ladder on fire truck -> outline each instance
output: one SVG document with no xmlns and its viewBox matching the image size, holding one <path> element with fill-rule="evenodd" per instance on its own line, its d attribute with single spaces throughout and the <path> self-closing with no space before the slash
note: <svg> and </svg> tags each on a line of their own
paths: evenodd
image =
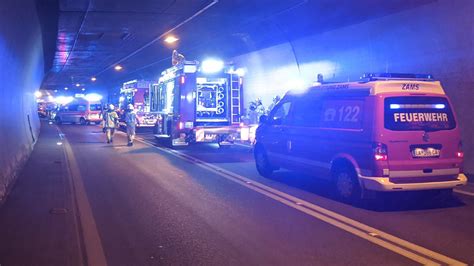
<svg viewBox="0 0 474 266">
<path fill-rule="evenodd" d="M 231 82 L 230 86 L 231 92 L 231 123 L 234 124 L 240 124 L 241 118 L 241 79 L 242 78 L 237 75 L 231 75 Z"/>
</svg>

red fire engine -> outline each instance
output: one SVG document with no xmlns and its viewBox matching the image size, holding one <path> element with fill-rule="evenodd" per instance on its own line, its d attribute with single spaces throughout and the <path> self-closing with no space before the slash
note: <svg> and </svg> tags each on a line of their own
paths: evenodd
<svg viewBox="0 0 474 266">
<path fill-rule="evenodd" d="M 128 104 L 132 104 L 137 112 L 137 127 L 151 127 L 155 126 L 156 122 L 156 114 L 150 112 L 150 87 L 152 82 L 144 80 L 134 80 L 123 83 L 120 93 L 120 110 L 123 115 Z"/>
<path fill-rule="evenodd" d="M 199 142 L 215 142 L 222 146 L 232 145 L 235 139 L 239 137 L 241 118 L 242 100 L 242 78 L 232 65 L 216 60 L 209 60 L 201 63 L 194 61 L 183 61 L 167 70 L 163 71 L 158 83 L 152 85 L 150 94 L 151 102 L 151 111 L 159 114 L 155 128 L 155 137 L 168 139 L 171 145 L 176 146 Z"/>
</svg>

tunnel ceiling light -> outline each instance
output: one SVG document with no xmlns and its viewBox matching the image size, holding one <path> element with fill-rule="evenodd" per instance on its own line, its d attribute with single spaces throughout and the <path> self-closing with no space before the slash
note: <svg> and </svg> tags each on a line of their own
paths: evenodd
<svg viewBox="0 0 474 266">
<path fill-rule="evenodd" d="M 117 65 L 113 68 L 117 71 L 119 71 L 123 70 L 123 67 L 121 65 Z"/>
<path fill-rule="evenodd" d="M 165 42 L 169 44 L 175 43 L 175 42 L 179 40 L 177 37 L 170 35 L 171 36 L 167 36 L 164 41 Z"/>
<path fill-rule="evenodd" d="M 80 83 L 76 83 L 75 85 L 76 87 L 80 87 L 81 84 Z"/>
<path fill-rule="evenodd" d="M 220 71 L 224 68 L 224 62 L 220 60 L 212 59 L 208 59 L 204 61 L 203 61 L 201 66 L 201 70 L 205 73 L 216 73 Z"/>
<path fill-rule="evenodd" d="M 42 95 L 41 91 L 37 91 L 33 94 L 35 94 L 36 98 L 40 98 Z"/>
<path fill-rule="evenodd" d="M 80 90 L 84 91 L 87 89 L 83 88 Z"/>
<path fill-rule="evenodd" d="M 92 77 L 91 80 L 93 82 L 94 82 L 98 79 L 96 77 Z"/>
</svg>

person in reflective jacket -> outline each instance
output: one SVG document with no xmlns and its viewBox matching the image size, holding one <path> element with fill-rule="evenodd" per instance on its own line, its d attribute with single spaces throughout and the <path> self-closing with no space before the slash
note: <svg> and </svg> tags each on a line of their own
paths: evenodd
<svg viewBox="0 0 474 266">
<path fill-rule="evenodd" d="M 127 131 L 128 142 L 128 146 L 133 146 L 133 142 L 135 137 L 137 118 L 136 117 L 136 110 L 135 112 L 134 107 L 131 103 L 127 106 L 127 110 L 125 114 L 125 120 Z"/>
<path fill-rule="evenodd" d="M 107 139 L 107 143 L 111 143 L 113 142 L 113 138 L 115 131 L 119 124 L 118 118 L 119 120 L 119 118 L 116 112 L 115 113 L 115 109 L 114 105 L 110 104 L 108 108 L 103 117 L 103 124 L 104 130 L 106 134 Z"/>
</svg>

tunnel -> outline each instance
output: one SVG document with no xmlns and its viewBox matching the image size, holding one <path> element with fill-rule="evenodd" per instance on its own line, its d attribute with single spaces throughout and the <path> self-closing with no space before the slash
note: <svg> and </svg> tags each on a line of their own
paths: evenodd
<svg viewBox="0 0 474 266">
<path fill-rule="evenodd" d="M 302 0 L 160 0 L 73 0 L 2 0 L 0 22 L 0 126 L 0 240 L 0 265 L 89 265 L 208 264 L 363 264 L 474 264 L 471 239 L 474 187 L 474 125 L 469 107 L 474 100 L 474 0 L 362 0 L 358 1 Z M 299 163 L 302 173 L 284 167 L 285 163 Z M 343 195 L 352 188 L 364 202 Z M 395 125 L 401 122 L 418 123 L 403 129 Z M 313 178 L 319 168 L 329 178 Z M 352 152 L 339 147 L 351 144 L 357 148 Z M 286 125 L 282 115 L 295 120 Z M 265 125 L 279 129 L 274 134 Z M 418 100 L 403 99 L 409 94 Z M 315 125 L 303 120 L 319 120 Z M 301 139 L 290 139 L 296 133 Z M 285 102 L 293 102 L 287 110 Z"/>
</svg>

